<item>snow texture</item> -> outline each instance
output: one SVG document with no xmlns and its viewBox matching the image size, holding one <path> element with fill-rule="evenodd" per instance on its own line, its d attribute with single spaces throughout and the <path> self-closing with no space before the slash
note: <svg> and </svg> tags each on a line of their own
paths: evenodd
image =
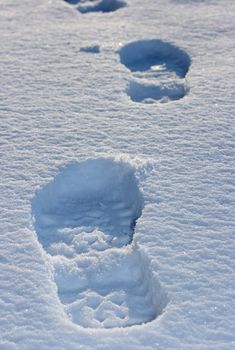
<svg viewBox="0 0 235 350">
<path fill-rule="evenodd" d="M 121 8 L 119 1 L 109 2 L 108 12 L 104 12 L 103 1 L 23 0 L 2 0 L 0 15 L 1 48 L 0 125 L 1 182 L 0 225 L 0 350 L 7 350 L 220 350 L 232 350 L 235 346 L 235 330 L 234 141 L 234 64 L 235 4 L 233 0 L 127 0 Z M 80 12 L 79 8 L 97 8 L 101 11 Z"/>
</svg>

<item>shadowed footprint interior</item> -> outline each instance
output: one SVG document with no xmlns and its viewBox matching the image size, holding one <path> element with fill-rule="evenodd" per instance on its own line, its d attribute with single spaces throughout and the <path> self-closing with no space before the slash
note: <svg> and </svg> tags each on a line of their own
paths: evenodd
<svg viewBox="0 0 235 350">
<path fill-rule="evenodd" d="M 141 214 L 143 206 L 143 199 L 134 174 L 134 170 L 129 164 L 101 158 L 68 165 L 61 170 L 54 180 L 39 191 L 33 200 L 32 209 L 36 231 L 40 242 L 46 251 L 51 257 L 54 268 L 54 276 L 58 289 L 58 295 L 72 321 L 85 327 L 108 327 L 127 326 L 150 321 L 160 314 L 166 303 L 166 298 L 157 280 L 156 276 L 152 273 L 148 259 L 140 249 L 131 245 L 136 223 Z"/>
<path fill-rule="evenodd" d="M 162 102 L 166 102 L 170 100 L 176 100 L 182 98 L 189 90 L 185 78 L 190 66 L 190 58 L 185 51 L 169 43 L 164 42 L 160 40 L 144 40 L 127 44 L 120 49 L 119 53 L 121 62 L 133 73 L 127 88 L 127 92 L 131 99 L 136 102 L 152 103 L 156 100 L 160 100 Z"/>
</svg>

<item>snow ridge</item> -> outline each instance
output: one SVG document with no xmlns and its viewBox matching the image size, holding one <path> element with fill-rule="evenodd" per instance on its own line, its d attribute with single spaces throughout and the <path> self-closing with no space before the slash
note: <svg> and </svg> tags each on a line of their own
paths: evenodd
<svg viewBox="0 0 235 350">
<path fill-rule="evenodd" d="M 122 47 L 119 52 L 121 63 L 125 65 L 132 73 L 132 75 L 127 88 L 127 93 L 134 102 L 154 103 L 157 99 L 161 102 L 167 102 L 171 100 L 177 100 L 185 96 L 189 89 L 187 84 L 185 78 L 190 66 L 190 58 L 186 52 L 179 48 L 169 43 L 159 40 L 143 40 L 130 43 Z"/>
<path fill-rule="evenodd" d="M 55 179 L 36 194 L 32 205 L 32 209 L 39 241 L 50 256 L 53 264 L 55 281 L 58 289 L 58 295 L 72 321 L 84 327 L 94 327 L 107 328 L 128 326 L 151 321 L 161 313 L 166 304 L 166 298 L 157 280 L 156 276 L 152 273 L 148 259 L 136 244 L 132 243 L 136 222 L 141 215 L 143 207 L 143 197 L 138 187 L 133 168 L 127 163 L 114 161 L 110 159 L 99 158 L 69 165 L 63 169 Z"/>
</svg>

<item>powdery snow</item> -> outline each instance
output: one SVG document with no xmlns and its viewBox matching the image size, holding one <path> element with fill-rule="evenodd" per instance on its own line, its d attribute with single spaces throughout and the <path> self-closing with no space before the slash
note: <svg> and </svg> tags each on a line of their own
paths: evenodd
<svg viewBox="0 0 235 350">
<path fill-rule="evenodd" d="M 148 0 L 132 0 L 30 1 L 2 0 L 0 15 L 1 44 L 0 131 L 1 152 L 0 289 L 0 350 L 92 350 L 180 350 L 230 350 L 235 347 L 234 178 L 234 20 L 235 6 L 233 0 Z"/>
</svg>

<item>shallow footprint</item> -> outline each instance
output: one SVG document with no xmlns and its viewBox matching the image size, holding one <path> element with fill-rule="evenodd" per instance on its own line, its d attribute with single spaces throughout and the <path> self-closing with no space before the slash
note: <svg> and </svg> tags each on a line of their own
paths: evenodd
<svg viewBox="0 0 235 350">
<path fill-rule="evenodd" d="M 149 260 L 137 246 L 131 244 L 135 229 L 136 222 L 142 213 L 143 205 L 143 200 L 133 168 L 127 163 L 110 159 L 100 158 L 77 163 L 73 163 L 62 168 L 54 180 L 43 188 L 36 194 L 32 204 L 34 223 L 39 241 L 50 256 L 53 265 L 54 279 L 57 285 L 58 295 L 67 313 L 72 321 L 84 327 L 99 327 L 103 328 L 122 327 L 143 323 L 153 320 L 161 313 L 167 302 L 165 294 L 160 286 L 156 277 L 151 270 Z"/>
<path fill-rule="evenodd" d="M 82 0 L 63 0 L 66 2 L 73 5 L 77 4 Z"/>
<path fill-rule="evenodd" d="M 92 0 L 85 2 L 85 4 L 78 7 L 78 10 L 83 14 L 91 12 L 102 12 L 104 13 L 113 12 L 117 10 L 126 6 L 126 2 L 122 0 L 93 0 L 91 1 Z"/>
<path fill-rule="evenodd" d="M 113 12 L 119 9 L 127 6 L 126 2 L 123 0 L 64 0 L 70 4 L 79 4 L 77 8 L 79 12 L 84 13 L 82 14 L 93 12 L 100 12 L 104 13 Z"/>
<path fill-rule="evenodd" d="M 183 50 L 169 43 L 158 40 L 144 40 L 130 43 L 124 46 L 119 50 L 120 60 L 132 73 L 132 77 L 127 88 L 127 93 L 133 101 L 137 102 L 152 103 L 157 100 L 165 102 L 182 98 L 189 90 L 185 78 L 190 66 L 191 60 L 187 53 Z"/>
</svg>

